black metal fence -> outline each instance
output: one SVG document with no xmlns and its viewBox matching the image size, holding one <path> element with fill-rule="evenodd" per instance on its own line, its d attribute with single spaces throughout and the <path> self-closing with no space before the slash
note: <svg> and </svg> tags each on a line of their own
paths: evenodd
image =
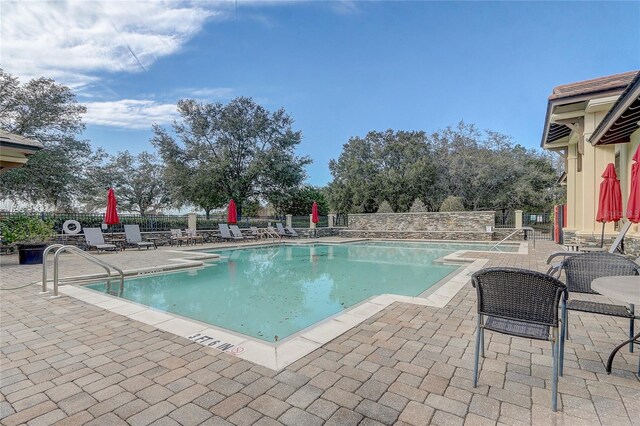
<svg viewBox="0 0 640 426">
<path fill-rule="evenodd" d="M 496 211 L 495 216 L 495 228 L 515 228 L 515 215 L 514 211 L 503 210 L 505 211 Z"/>
<path fill-rule="evenodd" d="M 532 227 L 535 231 L 536 235 L 536 239 L 545 240 L 552 240 L 553 238 L 554 216 L 552 212 L 544 212 L 540 213 L 528 212 L 523 212 L 523 227 Z"/>
<path fill-rule="evenodd" d="M 142 232 L 168 231 L 172 229 L 184 229 L 188 227 L 188 215 L 147 215 L 143 216 L 136 214 L 118 214 L 120 223 L 108 226 L 108 232 L 124 232 L 124 225 L 135 224 L 139 225 Z M 62 234 L 64 221 L 74 220 L 79 222 L 82 228 L 89 227 L 101 227 L 104 221 L 104 213 L 77 213 L 73 212 L 65 213 L 34 212 L 26 213 L 20 213 L 0 212 L 0 219 L 19 214 L 39 217 L 43 219 L 51 219 L 54 223 L 54 228 L 57 233 Z M 276 221 L 285 224 L 286 216 L 263 216 L 261 217 L 242 217 L 238 222 L 238 227 L 247 228 L 251 226 L 264 227 L 270 225 L 275 226 Z M 219 223 L 227 223 L 226 215 L 215 215 L 208 219 L 204 216 L 197 216 L 197 229 L 217 229 Z M 293 227 L 309 228 L 309 216 L 293 216 Z M 321 216 L 317 227 L 328 227 L 328 221 L 327 216 Z"/>
</svg>

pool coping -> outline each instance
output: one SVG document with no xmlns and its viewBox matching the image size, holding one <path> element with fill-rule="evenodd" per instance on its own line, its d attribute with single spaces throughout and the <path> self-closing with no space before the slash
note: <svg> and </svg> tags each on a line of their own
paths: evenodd
<svg viewBox="0 0 640 426">
<path fill-rule="evenodd" d="M 397 302 L 442 308 L 468 283 L 472 274 L 481 269 L 489 259 L 474 258 L 467 255 L 475 250 L 459 250 L 441 258 L 445 262 L 459 263 L 461 267 L 455 272 L 449 275 L 417 297 L 386 294 L 371 297 L 341 312 L 316 323 L 288 337 L 281 342 L 272 343 L 173 314 L 169 313 L 77 285 L 64 285 L 59 288 L 60 293 L 64 294 L 132 319 L 191 340 L 205 346 L 275 370 L 280 370 L 329 342 L 392 304 Z M 186 267 L 207 267 L 204 262 L 182 258 L 169 260 L 187 262 L 191 265 L 180 265 L 172 264 L 171 273 Z M 169 268 L 153 267 L 128 271 L 132 275 L 137 271 L 154 269 L 158 272 L 168 272 Z M 304 243 L 315 243 L 332 244 L 332 241 L 308 241 Z M 244 244 L 238 247 L 258 246 L 263 244 Z M 522 243 L 519 252 L 503 252 L 500 254 L 520 254 Z M 363 239 L 363 241 L 371 241 L 374 239 Z"/>
</svg>

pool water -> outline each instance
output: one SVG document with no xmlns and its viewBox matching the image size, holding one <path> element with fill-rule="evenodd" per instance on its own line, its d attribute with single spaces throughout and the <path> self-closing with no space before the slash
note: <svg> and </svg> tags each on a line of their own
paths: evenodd
<svg viewBox="0 0 640 426">
<path fill-rule="evenodd" d="M 123 298 L 164 311 L 220 327 L 270 342 L 282 339 L 373 296 L 387 293 L 416 297 L 460 266 L 433 261 L 457 250 L 473 248 L 478 249 L 477 245 L 373 242 L 351 244 L 329 245 L 320 244 L 267 246 L 229 250 L 216 250 L 223 258 L 210 266 L 201 269 L 132 278 L 125 280 Z M 87 285 L 94 290 L 106 292 L 106 282 Z"/>
</svg>

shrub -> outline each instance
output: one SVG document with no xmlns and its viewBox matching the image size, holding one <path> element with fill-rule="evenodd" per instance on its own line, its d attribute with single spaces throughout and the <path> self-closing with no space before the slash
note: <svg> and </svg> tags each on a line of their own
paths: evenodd
<svg viewBox="0 0 640 426">
<path fill-rule="evenodd" d="M 377 213 L 394 213 L 394 212 L 390 204 L 385 200 L 380 204 L 378 208 Z"/>
<path fill-rule="evenodd" d="M 465 209 L 461 197 L 452 196 L 448 196 L 443 202 L 440 208 L 439 212 L 454 212 L 465 211 Z"/>
<path fill-rule="evenodd" d="M 53 221 L 49 219 L 43 220 L 39 217 L 17 214 L 2 219 L 0 223 L 0 232 L 3 244 L 11 244 L 16 243 L 31 244 L 42 243 L 46 242 L 55 235 Z"/>
<path fill-rule="evenodd" d="M 422 201 L 420 199 L 416 198 L 413 202 L 411 206 L 409 211 L 412 212 L 424 212 L 428 211 L 426 207 Z"/>
</svg>

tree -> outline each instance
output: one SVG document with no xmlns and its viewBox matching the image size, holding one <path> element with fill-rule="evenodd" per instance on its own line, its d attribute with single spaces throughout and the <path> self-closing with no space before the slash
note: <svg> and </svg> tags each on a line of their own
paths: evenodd
<svg viewBox="0 0 640 426">
<path fill-rule="evenodd" d="M 424 132 L 409 132 L 388 130 L 384 132 L 369 132 L 364 138 L 352 137 L 344 146 L 338 160 L 331 160 L 329 166 L 334 179 L 329 186 L 330 199 L 333 208 L 339 212 L 375 212 L 379 203 L 383 200 L 387 200 L 395 211 L 408 211 L 413 200 L 425 192 L 435 180 L 436 168 L 431 159 L 429 147 L 426 143 Z"/>
<path fill-rule="evenodd" d="M 454 196 L 448 196 L 443 202 L 440 208 L 439 212 L 456 212 L 465 211 L 465 209 L 461 198 Z"/>
<path fill-rule="evenodd" d="M 342 213 L 375 212 L 378 205 L 384 200 L 388 201 L 395 212 L 408 211 L 414 200 L 420 199 L 427 211 L 437 211 L 448 196 L 460 197 L 466 210 L 529 208 L 539 210 L 549 209 L 562 195 L 556 184 L 557 171 L 549 155 L 538 150 L 527 149 L 514 143 L 508 136 L 492 131 L 481 132 L 474 126 L 462 122 L 454 127 L 448 127 L 428 135 L 423 132 L 404 132 L 400 131 L 370 132 L 363 138 L 353 137 L 345 144 L 339 158 L 329 163 L 333 179 L 327 188 L 332 208 Z"/>
<path fill-rule="evenodd" d="M 378 206 L 377 213 L 394 213 L 394 211 L 389 202 L 385 200 Z"/>
<path fill-rule="evenodd" d="M 427 212 L 428 210 L 422 201 L 418 198 L 416 198 L 413 202 L 409 210 L 411 212 Z"/>
<path fill-rule="evenodd" d="M 324 194 L 321 189 L 309 185 L 305 185 L 290 192 L 290 195 L 285 199 L 280 200 L 280 204 L 273 204 L 273 205 L 279 215 L 290 214 L 297 216 L 302 216 L 311 214 L 312 205 L 315 200 L 318 205 L 318 211 L 320 216 L 326 216 L 329 212 L 329 204 Z"/>
<path fill-rule="evenodd" d="M 0 196 L 17 201 L 52 207 L 57 210 L 70 208 L 79 190 L 84 174 L 84 168 L 92 159 L 90 146 L 88 142 L 77 139 L 84 127 L 80 116 L 86 112 L 86 108 L 78 104 L 72 90 L 50 79 L 44 78 L 33 79 L 22 86 L 17 78 L 0 69 L 0 127 L 11 133 L 38 140 L 44 145 L 44 149 L 33 155 L 23 168 L 8 171 L 0 176 Z"/>
<path fill-rule="evenodd" d="M 106 190 L 110 187 L 114 188 L 118 202 L 119 210 L 125 212 L 135 212 L 143 216 L 161 211 L 169 206 L 171 202 L 163 177 L 163 166 L 153 154 L 147 152 L 143 152 L 135 156 L 126 151 L 107 158 L 107 162 L 92 167 L 82 199 L 87 209 L 92 210 L 103 208 L 106 204 Z"/>
<path fill-rule="evenodd" d="M 281 109 L 271 113 L 250 98 L 240 97 L 227 103 L 201 104 L 193 100 L 182 100 L 177 103 L 180 120 L 173 121 L 173 135 L 158 125 L 154 126 L 153 144 L 157 147 L 166 167 L 166 173 L 172 177 L 168 180 L 174 192 L 180 192 L 184 200 L 202 208 L 214 205 L 220 207 L 233 197 L 241 216 L 243 204 L 249 200 L 265 199 L 271 202 L 277 194 L 283 194 L 300 185 L 305 177 L 304 167 L 311 162 L 310 158 L 296 155 L 295 148 L 301 141 L 301 133 L 292 130 L 293 120 Z M 195 176 L 200 180 L 197 188 L 188 182 Z"/>
</svg>

